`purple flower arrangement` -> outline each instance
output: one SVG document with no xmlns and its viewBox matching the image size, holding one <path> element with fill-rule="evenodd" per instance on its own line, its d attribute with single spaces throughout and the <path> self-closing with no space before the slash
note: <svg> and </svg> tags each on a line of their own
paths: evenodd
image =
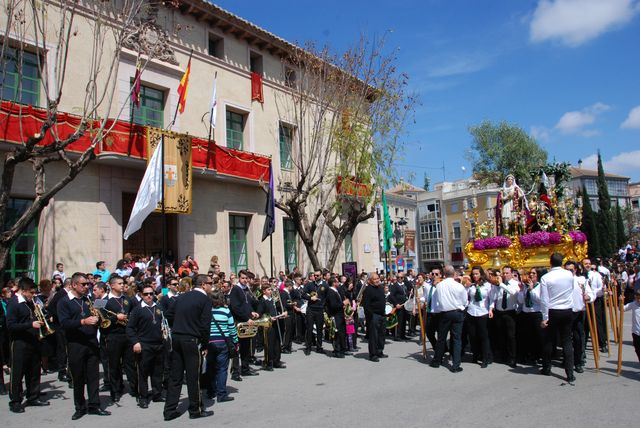
<svg viewBox="0 0 640 428">
<path fill-rule="evenodd" d="M 525 248 L 530 248 L 535 247 L 552 245 L 561 243 L 562 237 L 561 233 L 555 232 L 551 232 L 539 231 L 520 236 L 520 241 L 521 245 Z"/>
<path fill-rule="evenodd" d="M 582 232 L 577 230 L 573 230 L 568 233 L 574 243 L 583 243 L 587 241 L 587 236 Z"/>
<path fill-rule="evenodd" d="M 482 239 L 478 239 L 474 240 L 474 249 L 478 250 L 482 250 L 502 248 L 508 248 L 512 244 L 512 240 L 505 236 L 496 236 Z"/>
</svg>

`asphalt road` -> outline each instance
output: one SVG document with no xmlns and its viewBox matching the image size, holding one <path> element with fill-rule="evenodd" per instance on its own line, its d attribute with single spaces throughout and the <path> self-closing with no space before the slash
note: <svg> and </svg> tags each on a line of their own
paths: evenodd
<svg viewBox="0 0 640 428">
<path fill-rule="evenodd" d="M 377 363 L 366 360 L 366 343 L 360 343 L 361 351 L 345 359 L 336 359 L 314 353 L 306 357 L 301 350 L 282 356 L 288 368 L 246 378 L 241 382 L 229 381 L 229 390 L 236 401 L 216 404 L 206 400 L 207 407 L 216 413 L 210 418 L 190 421 L 187 413 L 169 423 L 163 422 L 162 403 L 151 403 L 147 410 L 139 409 L 132 397 L 125 395 L 119 404 L 107 407 L 113 414 L 107 417 L 87 416 L 73 423 L 70 418 L 73 412 L 72 392 L 53 375 L 46 376 L 43 381 L 51 406 L 47 408 L 27 408 L 23 415 L 8 412 L 8 396 L 0 398 L 0 418 L 3 426 L 15 427 L 28 425 L 43 428 L 63 426 L 133 427 L 157 424 L 170 426 L 297 427 L 420 427 L 427 426 L 504 427 L 508 426 L 529 427 L 559 426 L 568 427 L 637 426 L 636 404 L 640 391 L 640 366 L 631 343 L 630 325 L 627 319 L 623 349 L 623 371 L 620 377 L 615 374 L 617 351 L 612 348 L 612 357 L 602 356 L 600 373 L 595 371 L 591 353 L 584 374 L 578 374 L 575 385 L 565 384 L 563 368 L 553 367 L 551 377 L 539 375 L 537 368 L 520 366 L 516 370 L 500 364 L 494 364 L 485 369 L 463 361 L 464 372 L 452 374 L 444 367 L 433 369 L 420 356 L 420 348 L 416 342 L 387 342 L 385 351 L 390 357 Z M 179 409 L 186 412 L 186 387 L 182 387 L 184 399 Z M 104 405 L 108 402 L 108 393 L 101 393 Z"/>
</svg>

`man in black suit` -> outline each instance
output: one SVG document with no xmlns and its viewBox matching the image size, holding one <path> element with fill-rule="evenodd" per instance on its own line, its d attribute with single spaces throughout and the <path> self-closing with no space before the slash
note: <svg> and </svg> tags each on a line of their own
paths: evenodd
<svg viewBox="0 0 640 428">
<path fill-rule="evenodd" d="M 202 356 L 206 356 L 212 313 L 212 303 L 208 295 L 211 291 L 214 281 L 205 274 L 196 275 L 193 285 L 193 290 L 178 296 L 165 315 L 172 329 L 172 344 L 170 376 L 164 410 L 164 418 L 166 422 L 175 419 L 181 415 L 177 410 L 185 372 L 189 402 L 189 418 L 194 419 L 213 415 L 213 411 L 204 410 L 201 396 L 199 379 L 201 370 Z"/>
<path fill-rule="evenodd" d="M 346 351 L 346 324 L 344 310 L 344 305 L 349 303 L 348 299 L 341 295 L 339 291 L 339 282 L 335 277 L 329 278 L 329 292 L 327 293 L 326 304 L 326 309 L 328 316 L 334 319 L 336 331 L 333 340 L 333 357 L 338 358 L 344 358 Z"/>
<path fill-rule="evenodd" d="M 271 317 L 272 321 L 272 326 L 266 330 L 266 337 L 267 335 L 265 346 L 267 350 L 263 364 L 263 368 L 268 371 L 272 371 L 275 368 L 287 368 L 281 361 L 281 349 L 280 334 L 278 328 L 279 319 L 275 319 L 280 313 L 279 307 L 274 300 L 272 294 L 273 290 L 268 283 L 261 286 L 262 293 L 262 297 L 259 302 L 258 307 L 258 313 L 261 315 L 267 315 Z"/>
<path fill-rule="evenodd" d="M 248 285 L 249 279 L 247 271 L 241 270 L 238 274 L 238 283 L 231 290 L 229 298 L 230 300 L 230 310 L 236 323 L 245 322 L 253 323 L 253 319 L 257 319 L 259 315 L 255 310 L 257 306 L 257 302 Z M 240 338 L 239 342 L 241 366 L 240 375 L 245 376 L 254 376 L 259 374 L 249 367 L 251 355 L 251 338 Z M 234 372 L 232 379 L 236 380 L 238 374 Z"/>
<path fill-rule="evenodd" d="M 282 352 L 287 354 L 291 353 L 293 336 L 295 326 L 294 323 L 294 304 L 291 292 L 293 291 L 293 281 L 286 279 L 284 288 L 279 292 L 280 296 L 280 301 L 283 305 L 278 308 L 287 312 L 288 316 L 284 318 L 283 322 L 284 328 L 282 348 Z"/>
<path fill-rule="evenodd" d="M 29 278 L 21 278 L 18 283 L 19 291 L 9 302 L 7 309 L 7 323 L 11 344 L 11 377 L 9 409 L 15 413 L 23 413 L 22 401 L 23 397 L 22 382 L 24 377 L 26 386 L 26 406 L 48 406 L 49 402 L 39 400 L 40 386 L 40 344 L 38 340 L 39 329 L 43 328 L 43 323 L 39 322 L 35 315 L 35 307 L 33 299 L 36 290 L 36 286 L 33 280 Z"/>
<path fill-rule="evenodd" d="M 407 299 L 405 284 L 405 279 L 403 273 L 398 273 L 396 281 L 392 282 L 389 288 L 390 295 L 388 300 L 393 305 L 396 310 L 395 313 L 398 318 L 398 324 L 396 328 L 394 340 L 406 340 L 406 320 L 405 311 L 403 306 Z"/>
<path fill-rule="evenodd" d="M 374 362 L 379 361 L 379 358 L 385 358 L 388 356 L 383 353 L 385 341 L 385 308 L 386 300 L 384 290 L 379 275 L 373 272 L 369 280 L 369 284 L 364 290 L 361 303 L 364 308 L 367 328 L 369 359 Z"/>
</svg>

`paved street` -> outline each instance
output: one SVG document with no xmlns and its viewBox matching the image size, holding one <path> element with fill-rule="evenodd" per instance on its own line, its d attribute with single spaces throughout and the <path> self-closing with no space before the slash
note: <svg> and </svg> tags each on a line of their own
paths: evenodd
<svg viewBox="0 0 640 428">
<path fill-rule="evenodd" d="M 494 364 L 484 369 L 470 363 L 463 363 L 464 372 L 452 375 L 445 367 L 431 369 L 419 355 L 419 346 L 414 342 L 388 342 L 385 351 L 390 357 L 377 363 L 367 361 L 365 343 L 355 356 L 340 360 L 313 353 L 306 358 L 300 350 L 284 357 L 288 369 L 265 372 L 241 382 L 229 381 L 230 391 L 236 399 L 232 402 L 207 405 L 216 412 L 213 417 L 196 421 L 189 420 L 187 413 L 171 423 L 172 426 L 295 427 L 333 426 L 338 427 L 381 427 L 456 426 L 475 427 L 500 426 L 539 427 L 554 424 L 565 427 L 636 426 L 637 420 L 632 409 L 640 391 L 640 368 L 630 341 L 629 322 L 625 328 L 624 365 L 621 377 L 615 376 L 615 351 L 609 359 L 603 354 L 601 372 L 595 373 L 591 354 L 584 374 L 577 374 L 576 386 L 566 385 L 561 377 L 563 370 L 554 366 L 552 378 L 538 375 L 537 369 L 522 367 L 513 370 L 504 365 Z M 78 426 L 123 427 L 148 426 L 155 423 L 163 424 L 161 403 L 151 403 L 148 410 L 137 409 L 133 398 L 126 395 L 118 405 L 108 407 L 114 415 L 108 417 L 86 416 L 76 423 L 69 420 L 73 410 L 72 391 L 49 375 L 45 379 L 49 399 L 53 396 L 51 408 L 28 408 L 26 413 L 18 415 L 8 412 L 7 397 L 2 397 L 1 411 L 3 426 Z M 108 394 L 102 393 L 103 402 L 107 402 Z M 186 402 L 182 401 L 181 409 L 186 412 Z"/>
</svg>

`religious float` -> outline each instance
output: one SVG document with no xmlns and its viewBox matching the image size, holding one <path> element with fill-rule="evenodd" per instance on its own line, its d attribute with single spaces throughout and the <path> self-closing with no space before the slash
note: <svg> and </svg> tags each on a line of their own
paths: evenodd
<svg viewBox="0 0 640 428">
<path fill-rule="evenodd" d="M 558 252 L 564 255 L 565 259 L 580 261 L 587 256 L 588 244 L 586 235 L 579 230 L 582 220 L 582 198 L 574 196 L 573 191 L 567 186 L 570 177 L 568 164 L 549 165 L 538 173 L 533 186 L 529 192 L 523 191 L 517 184 L 513 175 L 508 175 L 497 196 L 496 206 L 487 208 L 486 221 L 479 224 L 478 204 L 474 195 L 470 201 L 462 201 L 466 227 L 474 237 L 463 248 L 470 267 L 497 268 L 507 265 L 517 269 L 549 266 L 551 253 Z"/>
</svg>

